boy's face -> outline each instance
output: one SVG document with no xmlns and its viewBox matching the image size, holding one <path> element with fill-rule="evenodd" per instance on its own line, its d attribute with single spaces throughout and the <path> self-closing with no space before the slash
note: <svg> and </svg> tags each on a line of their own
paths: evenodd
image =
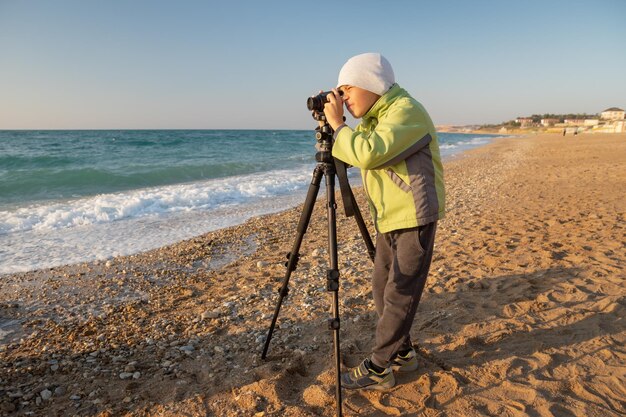
<svg viewBox="0 0 626 417">
<path fill-rule="evenodd" d="M 381 96 L 367 90 L 355 86 L 343 85 L 338 90 L 344 93 L 343 94 L 342 98 L 347 109 L 354 118 L 359 118 L 363 117 Z"/>
</svg>

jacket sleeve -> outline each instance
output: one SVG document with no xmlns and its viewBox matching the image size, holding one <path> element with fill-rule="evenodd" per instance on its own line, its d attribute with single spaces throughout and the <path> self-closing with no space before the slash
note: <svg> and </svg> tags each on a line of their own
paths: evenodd
<svg viewBox="0 0 626 417">
<path fill-rule="evenodd" d="M 419 109 L 412 106 L 410 102 L 396 103 L 390 107 L 385 116 L 378 120 L 378 124 L 372 132 L 365 132 L 351 129 L 347 125 L 338 132 L 333 148 L 333 156 L 353 166 L 363 169 L 376 169 L 397 163 L 427 145 L 432 139 L 427 121 L 423 114 Z"/>
</svg>

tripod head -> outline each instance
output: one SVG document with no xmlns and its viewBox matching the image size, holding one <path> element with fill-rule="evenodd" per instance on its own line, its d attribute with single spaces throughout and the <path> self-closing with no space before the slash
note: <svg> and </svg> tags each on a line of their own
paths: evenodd
<svg viewBox="0 0 626 417">
<path fill-rule="evenodd" d="M 316 133 L 315 136 L 318 143 L 316 157 L 316 161 L 320 162 L 331 163 L 333 162 L 332 153 L 332 147 L 334 131 L 328 123 L 325 114 L 321 111 L 316 110 L 312 112 L 312 117 L 319 122 L 324 122 L 315 129 Z"/>
</svg>

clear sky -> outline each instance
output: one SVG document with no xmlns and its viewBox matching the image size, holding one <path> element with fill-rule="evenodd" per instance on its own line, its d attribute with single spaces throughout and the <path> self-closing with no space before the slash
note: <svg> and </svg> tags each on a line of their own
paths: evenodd
<svg viewBox="0 0 626 417">
<path fill-rule="evenodd" d="M 109 129 L 160 128 L 307 129 L 315 125 L 306 108 L 306 97 L 335 86 L 339 69 L 350 56 L 365 52 L 379 51 L 392 62 L 398 82 L 426 107 L 436 124 L 495 123 L 534 113 L 596 113 L 613 106 L 626 108 L 626 0 L 564 1 L 477 1 L 322 1 L 156 1 L 150 0 L 64 1 L 0 0 L 0 129 Z"/>
</svg>

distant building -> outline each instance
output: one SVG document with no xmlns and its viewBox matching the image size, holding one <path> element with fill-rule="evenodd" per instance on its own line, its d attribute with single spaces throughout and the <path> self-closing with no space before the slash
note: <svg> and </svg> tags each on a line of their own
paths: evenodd
<svg viewBox="0 0 626 417">
<path fill-rule="evenodd" d="M 559 123 L 559 119 L 555 118 L 547 118 L 545 119 L 541 119 L 541 125 L 544 126 L 552 126 L 558 123 Z"/>
<path fill-rule="evenodd" d="M 571 126 L 576 125 L 576 126 L 585 124 L 585 119 L 565 119 L 564 122 L 567 125 Z"/>
<path fill-rule="evenodd" d="M 533 126 L 533 120 L 532 118 L 524 117 L 518 117 L 515 121 L 521 125 L 519 126 L 523 128 L 526 127 Z"/>
<path fill-rule="evenodd" d="M 622 109 L 616 107 L 612 107 L 605 110 L 601 113 L 601 119 L 608 120 L 621 120 L 625 119 L 625 111 Z"/>
<path fill-rule="evenodd" d="M 599 124 L 599 120 L 597 119 L 585 119 L 584 122 L 584 126 L 588 127 L 591 126 L 596 126 Z"/>
<path fill-rule="evenodd" d="M 626 132 L 626 120 L 613 120 L 615 121 L 610 121 L 606 123 L 598 125 L 593 127 L 593 132 L 602 133 L 622 133 Z"/>
</svg>

